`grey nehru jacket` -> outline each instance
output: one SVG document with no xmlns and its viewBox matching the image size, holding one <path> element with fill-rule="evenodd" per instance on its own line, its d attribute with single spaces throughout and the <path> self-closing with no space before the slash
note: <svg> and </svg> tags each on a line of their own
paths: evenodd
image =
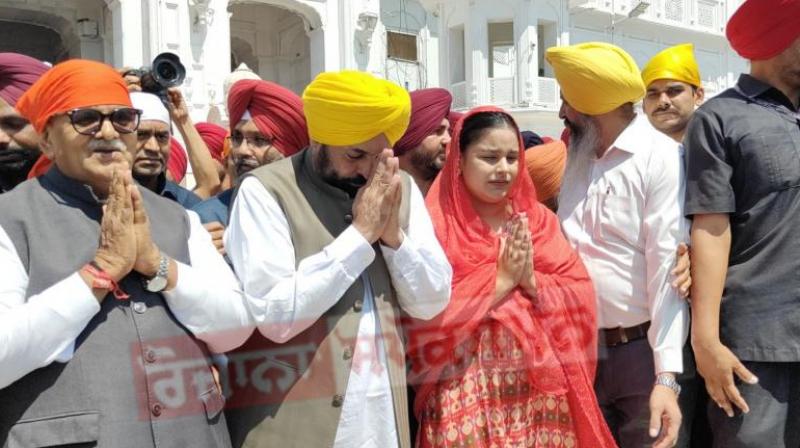
<svg viewBox="0 0 800 448">
<path fill-rule="evenodd" d="M 117 300 L 111 295 L 106 297 L 100 309 L 77 339 L 73 358 L 67 363 L 55 362 L 33 371 L 0 391 L 0 444 L 5 448 L 50 446 L 58 445 L 112 447 L 229 447 L 230 443 L 221 409 L 223 404 L 219 391 L 213 384 L 195 395 L 195 388 L 187 387 L 183 410 L 178 412 L 158 401 L 157 388 L 163 386 L 164 374 L 152 368 L 165 351 L 179 353 L 181 360 L 192 360 L 197 374 L 210 375 L 208 353 L 204 344 L 196 339 L 174 318 L 161 294 L 146 292 L 139 274 L 133 272 L 119 283 L 130 296 L 130 300 Z M 54 167 L 46 175 L 22 184 L 12 192 L 0 196 L 0 226 L 11 238 L 29 277 L 27 297 L 37 294 L 77 271 L 93 258 L 98 247 L 101 206 L 86 186 L 65 176 Z M 189 264 L 188 240 L 190 227 L 187 214 L 180 206 L 141 187 L 144 204 L 150 218 L 153 239 L 162 251 L 176 260 Z"/>
</svg>

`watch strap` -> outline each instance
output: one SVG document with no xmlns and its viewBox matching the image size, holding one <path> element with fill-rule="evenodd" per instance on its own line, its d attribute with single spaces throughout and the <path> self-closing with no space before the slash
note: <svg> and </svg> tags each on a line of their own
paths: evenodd
<svg viewBox="0 0 800 448">
<path fill-rule="evenodd" d="M 655 384 L 663 386 L 668 388 L 674 391 L 676 395 L 679 395 L 681 391 L 681 387 L 678 383 L 673 377 L 669 375 L 659 374 L 656 378 Z"/>
</svg>

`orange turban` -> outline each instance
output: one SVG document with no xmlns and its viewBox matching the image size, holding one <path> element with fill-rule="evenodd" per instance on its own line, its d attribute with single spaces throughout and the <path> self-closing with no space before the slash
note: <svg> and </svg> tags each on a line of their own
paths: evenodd
<svg viewBox="0 0 800 448">
<path fill-rule="evenodd" d="M 65 113 L 73 109 L 102 105 L 117 105 L 131 107 L 131 100 L 124 80 L 112 67 L 102 63 L 88 60 L 74 59 L 56 65 L 42 75 L 18 101 L 17 108 L 21 115 L 29 120 L 37 132 L 42 133 L 51 117 L 55 115 Z"/>
<path fill-rule="evenodd" d="M 525 160 L 527 169 L 534 183 L 539 201 L 543 202 L 556 196 L 559 192 L 566 163 L 567 153 L 566 145 L 560 140 L 553 140 L 553 141 L 532 147 L 525 151 Z"/>
</svg>

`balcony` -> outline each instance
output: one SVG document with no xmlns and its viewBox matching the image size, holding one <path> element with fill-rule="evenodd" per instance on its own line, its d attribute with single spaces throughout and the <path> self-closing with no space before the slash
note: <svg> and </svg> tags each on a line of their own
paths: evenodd
<svg viewBox="0 0 800 448">
<path fill-rule="evenodd" d="M 725 2 L 718 0 L 646 0 L 650 5 L 637 19 L 669 26 L 673 26 L 699 32 L 720 35 L 724 35 L 724 26 L 726 22 L 725 9 Z M 583 11 L 590 11 L 627 16 L 642 0 L 570 0 L 569 5 L 573 14 L 577 14 Z"/>
<path fill-rule="evenodd" d="M 552 78 L 539 77 L 534 88 L 534 98 L 529 102 L 521 102 L 517 90 L 517 77 L 497 77 L 488 79 L 486 89 L 488 99 L 484 104 L 497 106 L 509 109 L 519 109 L 549 111 L 558 111 L 560 104 L 560 91 L 556 80 Z M 467 94 L 467 87 L 465 81 L 451 84 L 450 91 L 453 97 L 452 107 L 456 110 L 465 110 L 479 105 L 471 104 Z"/>
</svg>

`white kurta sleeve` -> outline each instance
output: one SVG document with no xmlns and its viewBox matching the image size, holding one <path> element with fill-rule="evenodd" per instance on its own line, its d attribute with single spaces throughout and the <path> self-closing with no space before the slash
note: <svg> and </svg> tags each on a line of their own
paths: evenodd
<svg viewBox="0 0 800 448">
<path fill-rule="evenodd" d="M 72 358 L 75 340 L 100 309 L 100 305 L 89 287 L 77 272 L 58 282 L 36 295 L 25 299 L 29 281 L 28 276 L 12 242 L 6 232 L 0 227 L 0 270 L 3 274 L 0 286 L 0 388 L 4 388 L 34 370 L 49 365 L 52 361 L 67 362 Z"/>
<path fill-rule="evenodd" d="M 392 277 L 392 282 L 398 295 L 398 300 L 402 308 L 412 317 L 420 319 L 431 319 L 443 310 L 448 305 L 451 292 L 452 269 L 436 236 L 421 193 L 415 183 L 411 181 L 410 204 L 410 212 L 408 230 L 400 247 L 396 250 L 381 245 L 381 249 Z"/>
<path fill-rule="evenodd" d="M 243 181 L 231 211 L 230 222 L 225 234 L 225 246 L 242 285 L 259 330 L 266 337 L 277 342 L 285 342 L 309 327 L 337 302 L 374 259 L 375 253 L 372 247 L 353 226 L 348 228 L 320 252 L 305 258 L 296 266 L 293 246 L 288 222 L 280 206 L 257 179 L 250 177 Z"/>
<path fill-rule="evenodd" d="M 176 261 L 178 268 L 177 285 L 171 290 L 163 293 L 170 309 L 179 321 L 191 331 L 197 338 L 206 342 L 211 350 L 217 353 L 229 351 L 243 344 L 252 332 L 254 327 L 245 298 L 238 281 L 228 265 L 212 243 L 210 235 L 202 225 L 196 212 L 187 211 L 190 223 L 190 233 L 188 244 L 191 266 Z"/>
</svg>

